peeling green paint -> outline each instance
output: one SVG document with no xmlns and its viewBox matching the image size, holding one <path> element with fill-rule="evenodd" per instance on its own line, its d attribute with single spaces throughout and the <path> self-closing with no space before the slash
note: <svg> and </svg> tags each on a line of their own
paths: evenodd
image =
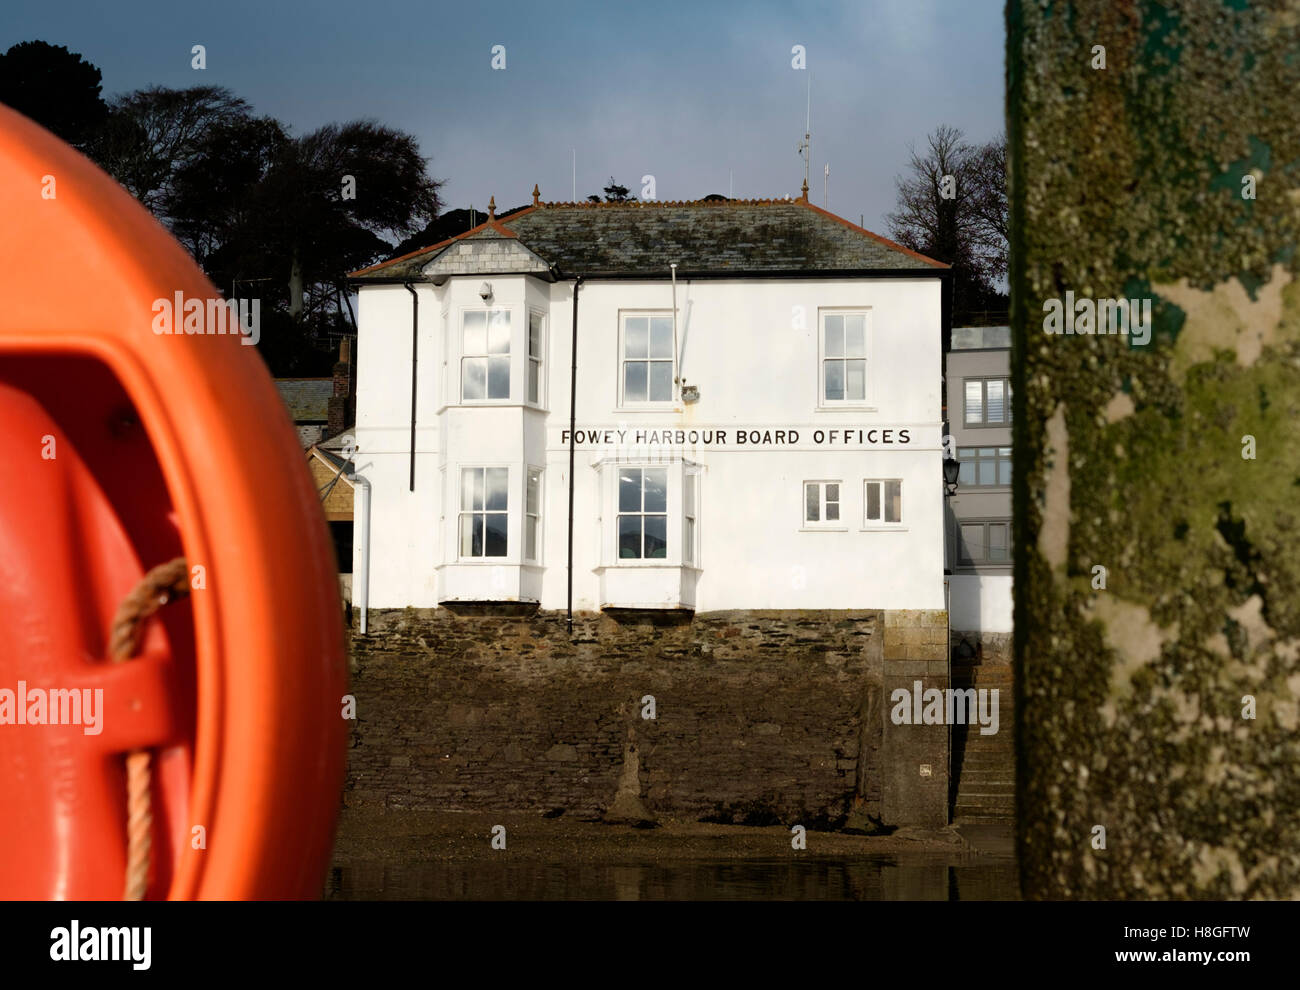
<svg viewBox="0 0 1300 990">
<path fill-rule="evenodd" d="M 1017 730 L 1019 843 L 1025 894 L 1030 897 L 1169 898 L 1300 897 L 1300 343 L 1300 137 L 1294 94 L 1300 91 L 1300 7 L 1283 0 L 1168 6 L 1146 0 L 1130 7 L 1103 0 L 1057 0 L 1052 17 L 1030 0 L 1008 3 L 1008 89 L 1015 456 Z M 1067 291 L 1095 298 L 1152 298 L 1154 332 L 1146 347 L 1119 336 L 1047 336 L 1042 329 L 1042 303 Z M 1068 496 L 1062 507 L 1054 450 L 1068 436 Z M 1093 70 L 1086 56 L 1094 43 L 1107 46 L 1107 70 Z M 1241 176 L 1257 170 L 1257 199 L 1241 199 Z M 1107 850 L 1091 848 L 1092 826 L 1106 826 Z M 1107 567 L 1107 589 L 1092 589 L 1091 567 Z M 1256 719 L 1243 719 L 1243 695 L 1256 699 Z M 1255 459 L 1242 458 L 1245 436 L 1254 437 Z"/>
</svg>

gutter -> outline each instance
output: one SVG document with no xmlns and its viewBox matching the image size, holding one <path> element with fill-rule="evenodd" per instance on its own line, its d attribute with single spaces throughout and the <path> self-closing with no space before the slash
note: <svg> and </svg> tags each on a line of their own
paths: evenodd
<svg viewBox="0 0 1300 990">
<path fill-rule="evenodd" d="M 417 374 L 418 338 L 418 296 L 410 281 L 405 281 L 404 286 L 411 294 L 413 302 L 412 315 L 412 334 L 411 397 L 410 438 L 410 463 L 409 490 L 414 493 L 415 487 L 415 455 L 416 431 Z"/>
<path fill-rule="evenodd" d="M 685 280 L 726 279 L 734 280 L 793 279 L 882 278 L 886 279 L 931 278 L 951 278 L 951 267 L 945 266 L 928 268 L 807 269 L 708 271 L 678 271 L 678 277 Z M 671 276 L 658 271 L 628 272 L 615 271 L 597 272 L 586 272 L 581 275 L 566 275 L 557 268 L 550 272 L 556 281 L 579 278 L 585 281 L 596 280 L 627 280 L 646 281 L 669 280 Z M 347 284 L 352 286 L 408 284 L 409 276 L 367 276 L 346 278 Z M 499 275 L 529 275 L 541 278 L 541 272 L 495 272 Z M 490 277 L 493 273 L 484 272 L 474 277 Z"/>
<path fill-rule="evenodd" d="M 578 324 L 578 298 L 579 288 L 584 279 L 582 275 L 574 276 L 572 337 L 571 346 L 571 388 L 569 450 L 568 530 L 567 535 L 568 556 L 567 561 L 567 632 L 572 637 L 573 627 L 573 571 L 575 459 L 576 403 L 576 391 Z"/>
<path fill-rule="evenodd" d="M 354 465 L 354 473 L 349 476 L 359 497 L 354 508 L 354 539 L 358 529 L 356 522 L 360 523 L 360 537 L 354 548 L 354 567 L 352 597 L 355 605 L 359 599 L 360 619 L 360 634 L 364 636 L 367 632 L 370 539 L 370 520 L 371 486 L 368 480 L 356 474 Z"/>
</svg>

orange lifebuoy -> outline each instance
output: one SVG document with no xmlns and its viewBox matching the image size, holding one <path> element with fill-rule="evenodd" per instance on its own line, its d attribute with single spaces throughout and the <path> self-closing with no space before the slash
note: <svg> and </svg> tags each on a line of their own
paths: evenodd
<svg viewBox="0 0 1300 990">
<path fill-rule="evenodd" d="M 125 752 L 144 749 L 152 756 L 151 872 L 146 896 L 182 899 L 301 898 L 318 896 L 329 857 L 342 783 L 348 722 L 343 717 L 346 665 L 336 566 L 319 501 L 288 417 L 256 350 L 234 334 L 157 334 L 155 300 L 220 298 L 187 254 L 128 193 L 86 159 L 22 116 L 0 105 L 0 416 L 6 440 L 0 510 L 0 897 L 112 899 L 122 897 L 127 845 Z M 113 612 L 149 569 L 179 556 L 192 571 L 192 594 L 148 619 L 139 653 L 127 663 L 109 664 L 106 652 Z"/>
</svg>

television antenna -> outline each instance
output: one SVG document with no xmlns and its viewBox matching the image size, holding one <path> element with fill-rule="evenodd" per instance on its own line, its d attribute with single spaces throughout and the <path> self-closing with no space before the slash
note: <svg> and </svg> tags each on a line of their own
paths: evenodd
<svg viewBox="0 0 1300 990">
<path fill-rule="evenodd" d="M 798 151 L 804 162 L 804 179 L 803 186 L 805 193 L 808 186 L 809 170 L 811 155 L 811 135 L 810 120 L 811 98 L 811 74 L 809 70 L 807 81 L 807 99 L 805 132 L 802 140 L 798 145 Z"/>
</svg>

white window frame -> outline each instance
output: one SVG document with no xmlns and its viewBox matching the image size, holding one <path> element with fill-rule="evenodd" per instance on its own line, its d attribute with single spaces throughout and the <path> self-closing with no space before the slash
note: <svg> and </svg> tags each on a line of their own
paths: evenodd
<svg viewBox="0 0 1300 990">
<path fill-rule="evenodd" d="M 862 526 L 863 530 L 897 530 L 905 527 L 906 517 L 903 507 L 903 478 L 870 478 L 863 481 Z M 898 485 L 899 518 L 895 520 L 888 520 L 887 501 L 889 490 L 887 486 L 892 484 Z M 877 503 L 880 517 L 874 519 L 869 516 L 871 500 L 870 491 L 871 486 L 878 486 Z"/>
<path fill-rule="evenodd" d="M 627 358 L 626 353 L 626 326 L 628 318 L 666 318 L 671 321 L 673 315 L 671 310 L 639 310 L 620 310 L 618 314 L 618 329 L 616 382 L 618 407 L 622 409 L 673 410 L 677 405 L 677 386 L 678 368 L 677 355 L 673 353 L 670 364 L 670 397 L 665 400 L 629 400 L 625 395 L 626 365 L 629 361 L 652 363 L 669 363 L 665 358 Z M 647 323 L 647 356 L 649 353 L 649 323 Z M 650 373 L 647 368 L 647 396 L 649 392 Z"/>
<path fill-rule="evenodd" d="M 807 479 L 799 486 L 801 529 L 809 531 L 847 531 L 844 509 L 845 486 L 841 479 Z M 818 486 L 818 520 L 808 520 L 808 488 L 811 484 Z M 826 507 L 829 502 L 826 489 L 828 485 L 838 485 L 837 496 L 833 501 L 837 508 L 837 518 L 833 520 L 826 520 Z"/>
<path fill-rule="evenodd" d="M 817 384 L 818 406 L 823 409 L 875 409 L 874 370 L 875 365 L 874 354 L 873 312 L 872 307 L 846 307 L 842 308 L 823 308 L 818 310 L 817 337 Z M 826 370 L 828 361 L 859 359 L 848 355 L 831 357 L 826 354 L 826 320 L 827 316 L 862 316 L 864 320 L 864 332 L 863 351 L 861 358 L 865 363 L 864 376 L 864 394 L 862 399 L 829 399 L 826 394 Z"/>
<path fill-rule="evenodd" d="M 966 376 L 962 381 L 962 422 L 964 427 L 970 429 L 993 429 L 1008 428 L 1012 425 L 1011 402 L 1011 382 L 1009 377 L 1004 375 Z M 1003 405 L 1004 419 L 995 422 L 988 419 L 988 382 L 1001 382 L 1003 390 Z M 978 383 L 980 387 L 981 405 L 980 410 L 981 418 L 973 421 L 969 418 L 968 385 Z"/>
<path fill-rule="evenodd" d="M 533 564 L 540 564 L 542 559 L 543 539 L 542 521 L 543 517 L 544 477 L 544 468 L 535 466 L 526 466 L 524 473 L 523 528 L 521 544 L 523 562 Z M 529 490 L 533 483 L 536 478 L 536 503 L 530 510 L 529 501 Z M 533 556 L 529 556 L 529 522 L 533 523 L 534 549 Z"/>
<path fill-rule="evenodd" d="M 543 311 L 535 308 L 529 308 L 527 324 L 525 328 L 524 352 L 525 364 L 524 383 L 525 403 L 542 409 L 546 406 L 545 356 L 547 352 L 547 317 Z M 532 321 L 535 317 L 538 321 L 537 354 L 532 352 Z M 530 395 L 534 365 L 537 373 L 537 397 L 533 399 Z"/>
<path fill-rule="evenodd" d="M 509 560 L 511 543 L 510 536 L 510 469 L 509 464 L 468 464 L 460 465 L 457 477 L 456 503 L 458 508 L 455 533 L 457 562 L 465 563 L 491 563 L 497 565 Z M 505 553 L 500 555 L 488 555 L 486 518 L 484 522 L 483 554 L 477 555 L 463 553 L 463 521 L 465 516 L 501 515 L 505 517 L 506 544 Z M 506 506 L 505 510 L 487 509 L 487 470 L 504 470 L 506 474 Z M 470 471 L 484 472 L 484 508 L 478 509 L 471 507 L 467 509 L 463 506 L 465 474 Z"/>
<path fill-rule="evenodd" d="M 515 322 L 512 308 L 504 306 L 464 307 L 459 310 L 457 352 L 459 356 L 458 365 L 457 394 L 461 405 L 495 405 L 510 404 L 515 388 L 514 362 L 515 346 Z M 489 350 L 488 322 L 493 312 L 505 312 L 509 320 L 508 348 L 504 355 L 494 354 Z M 484 397 L 480 399 L 465 398 L 465 362 L 472 359 L 480 359 L 486 361 L 484 384 Z M 484 335 L 484 352 L 467 352 L 465 345 L 465 323 L 467 314 L 476 312 L 485 314 Z M 504 398 L 487 396 L 490 379 L 490 360 L 506 358 L 508 371 L 507 382 L 507 394 Z"/>
<path fill-rule="evenodd" d="M 681 506 L 682 528 L 682 565 L 699 569 L 699 512 L 701 493 L 702 471 L 692 468 L 686 468 L 682 474 L 682 493 Z"/>
</svg>

